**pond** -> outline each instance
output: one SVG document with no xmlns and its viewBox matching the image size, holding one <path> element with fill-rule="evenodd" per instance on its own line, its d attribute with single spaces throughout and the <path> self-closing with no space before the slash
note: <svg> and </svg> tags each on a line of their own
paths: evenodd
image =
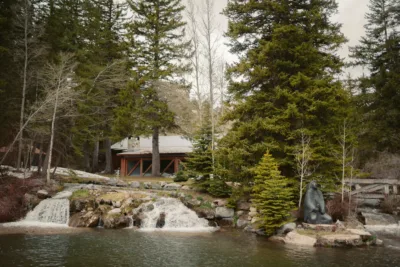
<svg viewBox="0 0 400 267">
<path fill-rule="evenodd" d="M 169 266 L 173 267 L 210 266 L 226 267 L 239 266 L 269 266 L 273 267 L 296 266 L 302 267 L 359 266 L 389 267 L 400 266 L 400 255 L 399 250 L 385 247 L 353 248 L 349 249 L 321 248 L 302 248 L 269 242 L 264 238 L 239 231 L 223 231 L 211 233 L 179 233 L 157 232 L 140 232 L 127 229 L 119 230 L 108 230 L 99 229 L 61 234 L 18 234 L 0 235 L 0 267 L 17 266 L 93 266 L 97 267 L 106 266 Z"/>
</svg>

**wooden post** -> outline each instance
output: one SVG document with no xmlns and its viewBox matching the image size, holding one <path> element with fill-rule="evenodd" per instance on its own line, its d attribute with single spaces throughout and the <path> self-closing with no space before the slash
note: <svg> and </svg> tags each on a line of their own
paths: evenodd
<svg viewBox="0 0 400 267">
<path fill-rule="evenodd" d="M 179 163 L 177 158 L 175 158 L 174 161 L 174 173 L 177 173 L 179 169 Z"/>
<path fill-rule="evenodd" d="M 398 193 L 398 189 L 397 185 L 393 185 L 393 194 L 397 195 Z"/>
<path fill-rule="evenodd" d="M 389 195 L 390 191 L 389 189 L 389 185 L 385 185 L 384 188 L 384 193 L 385 195 Z"/>
<path fill-rule="evenodd" d="M 126 176 L 126 159 L 123 157 L 121 157 L 121 171 L 120 175 L 122 176 Z"/>
<path fill-rule="evenodd" d="M 140 158 L 140 176 L 144 175 L 143 174 L 143 160 L 144 159 Z"/>
</svg>

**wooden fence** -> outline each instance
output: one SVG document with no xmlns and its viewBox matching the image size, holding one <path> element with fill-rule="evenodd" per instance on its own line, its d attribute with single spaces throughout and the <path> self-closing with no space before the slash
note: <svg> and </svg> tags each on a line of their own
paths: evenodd
<svg viewBox="0 0 400 267">
<path fill-rule="evenodd" d="M 350 184 L 350 179 L 345 179 L 345 183 L 352 188 L 351 195 L 356 197 L 356 198 L 361 200 L 366 199 L 374 199 L 379 200 L 383 199 L 388 195 L 398 195 L 399 193 L 400 180 L 394 179 L 352 179 Z"/>
</svg>

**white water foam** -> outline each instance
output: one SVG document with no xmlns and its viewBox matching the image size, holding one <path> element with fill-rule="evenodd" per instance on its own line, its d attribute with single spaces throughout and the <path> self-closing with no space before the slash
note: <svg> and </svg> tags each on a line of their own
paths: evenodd
<svg viewBox="0 0 400 267">
<path fill-rule="evenodd" d="M 209 226 L 207 220 L 203 218 L 199 218 L 196 213 L 185 206 L 179 199 L 173 198 L 161 198 L 152 203 L 144 203 L 134 211 L 143 210 L 143 217 L 140 230 L 145 232 L 154 231 L 164 231 L 187 232 L 214 232 L 217 228 Z M 165 225 L 161 228 L 156 227 L 158 221 L 162 212 L 165 216 Z M 153 209 L 147 207 L 150 205 L 154 205 Z"/>
<path fill-rule="evenodd" d="M 68 227 L 69 217 L 69 206 L 70 206 L 68 198 L 73 193 L 70 191 L 62 191 L 51 198 L 43 200 L 31 211 L 26 215 L 25 219 L 15 222 L 1 224 L 4 226 L 17 227 Z"/>
</svg>

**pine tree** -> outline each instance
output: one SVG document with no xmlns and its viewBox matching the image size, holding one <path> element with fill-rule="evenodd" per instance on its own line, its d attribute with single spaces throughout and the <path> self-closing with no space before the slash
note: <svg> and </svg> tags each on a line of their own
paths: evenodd
<svg viewBox="0 0 400 267">
<path fill-rule="evenodd" d="M 351 49 L 351 56 L 354 60 L 354 64 L 367 67 L 370 74 L 360 78 L 360 84 L 361 90 L 360 94 L 356 97 L 358 106 L 362 113 L 360 124 L 364 126 L 360 132 L 364 153 L 368 153 L 368 151 L 383 151 L 398 152 L 400 149 L 400 140 L 398 134 L 400 127 L 400 89 L 399 85 L 400 77 L 400 36 L 398 32 L 400 25 L 399 15 L 400 13 L 400 2 L 396 0 L 370 0 L 369 11 L 366 16 L 368 22 L 365 26 L 366 32 L 366 36 L 362 37 L 359 44 Z"/>
<path fill-rule="evenodd" d="M 211 144 L 212 142 L 212 131 L 210 114 L 209 109 L 209 105 L 202 105 L 206 108 L 203 114 L 202 124 L 200 128 L 196 134 L 193 139 L 193 152 L 189 154 L 186 164 L 187 170 L 189 174 L 198 176 L 199 175 L 208 178 L 211 173 L 213 173 Z"/>
<path fill-rule="evenodd" d="M 219 144 L 220 152 L 227 170 L 226 174 L 229 179 L 237 179 L 244 182 L 251 181 L 253 176 L 252 168 L 260 159 L 267 148 L 275 156 L 284 175 L 291 178 L 295 176 L 295 148 L 302 130 L 306 129 L 310 134 L 314 151 L 313 164 L 318 167 L 313 177 L 323 184 L 333 185 L 335 176 L 333 172 L 336 162 L 332 154 L 338 147 L 334 136 L 340 121 L 346 112 L 345 107 L 348 101 L 348 96 L 334 76 L 341 72 L 342 60 L 335 54 L 338 47 L 346 41 L 340 30 L 340 24 L 333 23 L 328 18 L 337 11 L 337 4 L 332 0 L 298 1 L 281 1 L 265 0 L 263 1 L 229 1 L 224 13 L 229 18 L 229 26 L 227 36 L 230 40 L 231 52 L 240 56 L 240 61 L 229 67 L 228 72 L 230 77 L 229 90 L 231 98 L 225 120 L 233 122 L 232 128 Z"/>
<path fill-rule="evenodd" d="M 260 214 L 259 218 L 264 228 L 267 235 L 271 235 L 280 227 L 284 224 L 290 221 L 290 211 L 294 209 L 293 196 L 293 192 L 288 180 L 286 177 L 282 176 L 278 168 L 279 167 L 277 163 L 268 151 L 267 151 L 262 158 L 259 164 L 256 166 L 254 171 L 256 175 L 255 177 L 252 198 L 252 202 L 255 206 Z"/>
<path fill-rule="evenodd" d="M 133 71 L 132 83 L 126 91 L 139 90 L 135 92 L 121 92 L 122 95 L 131 96 L 137 94 L 139 98 L 125 100 L 126 105 L 119 109 L 116 114 L 132 116 L 134 112 L 135 124 L 127 128 L 138 134 L 152 134 L 153 143 L 152 146 L 152 176 L 160 176 L 159 132 L 174 126 L 174 114 L 169 110 L 166 102 L 161 100 L 157 93 L 157 82 L 164 80 L 177 81 L 182 73 L 188 70 L 188 64 L 181 63 L 185 60 L 189 58 L 188 50 L 190 46 L 190 42 L 184 42 L 185 33 L 184 30 L 185 23 L 182 17 L 182 11 L 185 9 L 180 0 L 129 0 L 128 3 L 133 13 L 133 21 L 129 24 L 127 29 L 130 40 L 132 44 L 132 48 L 129 54 Z M 126 123 L 127 118 L 118 118 L 117 122 Z M 120 129 L 126 126 L 116 126 Z M 130 107 L 126 111 L 126 106 Z"/>
</svg>

